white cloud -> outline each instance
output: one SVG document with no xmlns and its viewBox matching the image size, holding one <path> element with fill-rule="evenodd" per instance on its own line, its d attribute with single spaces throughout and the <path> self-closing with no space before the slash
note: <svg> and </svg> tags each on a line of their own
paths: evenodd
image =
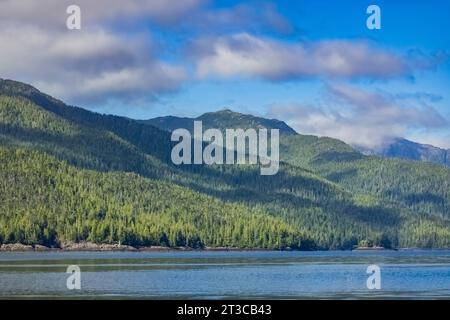
<svg viewBox="0 0 450 320">
<path fill-rule="evenodd" d="M 23 81 L 35 85 L 41 90 L 60 98 L 78 102 L 86 102 L 91 99 L 100 102 L 112 98 L 128 98 L 141 94 L 150 96 L 172 91 L 177 89 L 186 78 L 186 73 L 183 67 L 158 60 L 156 50 L 148 34 L 142 34 L 132 37 L 126 37 L 98 28 L 73 32 L 65 30 L 48 30 L 29 25 L 21 25 L 10 23 L 0 23 L 0 43 L 5 44 L 0 51 L 0 77 Z"/>
<path fill-rule="evenodd" d="M 283 34 L 290 34 L 294 32 L 295 28 L 278 10 L 277 6 L 273 4 L 264 2 L 250 3 L 243 2 L 231 7 L 213 9 L 211 10 L 199 10 L 194 14 L 186 18 L 182 23 L 198 28 L 204 34 L 211 34 L 237 32 L 244 30 L 248 30 L 252 32 L 259 32 L 263 31 L 270 32 L 274 31 Z"/>
<path fill-rule="evenodd" d="M 96 25 L 100 23 L 111 21 L 124 21 L 136 19 L 148 18 L 160 23 L 172 23 L 196 10 L 204 4 L 207 0 L 190 0 L 174 1 L 160 0 L 129 0 L 125 1 L 121 0 L 79 0 L 75 1 L 71 0 L 19 0 L 0 0 L 0 21 L 6 21 L 10 20 L 17 21 L 21 21 L 24 23 L 31 22 L 35 25 L 44 26 L 50 26 L 55 28 L 64 27 L 66 18 L 66 8 L 70 5 L 77 4 L 81 9 L 83 22 Z"/>
<path fill-rule="evenodd" d="M 0 42 L 2 46 L 0 52 L 0 77 L 27 82 L 50 94 L 75 103 L 85 103 L 93 100 L 100 103 L 112 98 L 127 99 L 140 96 L 153 97 L 160 94 L 176 90 L 186 78 L 186 72 L 182 66 L 162 60 L 161 48 L 155 45 L 148 31 L 137 26 L 142 19 L 159 24 L 175 24 L 181 18 L 200 8 L 207 0 L 188 0 L 168 2 L 164 0 L 97 0 L 79 0 L 75 2 L 81 8 L 82 30 L 70 31 L 66 29 L 66 7 L 75 3 L 71 0 L 20 0 L 0 0 Z M 124 33 L 118 31 L 124 24 L 135 25 Z"/>
<path fill-rule="evenodd" d="M 316 77 L 356 78 L 361 77 L 384 78 L 402 75 L 408 72 L 408 66 L 402 58 L 393 53 L 378 48 L 366 41 L 353 41 L 339 40 L 321 41 L 313 43 L 288 43 L 265 38 L 259 38 L 244 32 L 230 36 L 204 39 L 193 46 L 192 52 L 197 64 L 197 70 L 200 77 L 214 75 L 225 78 L 236 76 L 256 77 L 271 80 L 282 80 L 295 78 Z"/>
<path fill-rule="evenodd" d="M 380 94 L 369 92 L 356 87 L 345 85 L 334 85 L 327 88 L 330 100 L 323 106 L 309 106 L 296 103 L 290 104 L 280 104 L 271 106 L 269 115 L 283 119 L 299 133 L 333 137 L 351 144 L 374 149 L 381 148 L 394 139 L 400 137 L 407 137 L 410 131 L 431 129 L 436 130 L 440 128 L 444 129 L 448 127 L 449 121 L 439 114 L 434 108 L 420 104 L 401 105 Z M 440 142 L 437 146 L 444 146 Z"/>
</svg>

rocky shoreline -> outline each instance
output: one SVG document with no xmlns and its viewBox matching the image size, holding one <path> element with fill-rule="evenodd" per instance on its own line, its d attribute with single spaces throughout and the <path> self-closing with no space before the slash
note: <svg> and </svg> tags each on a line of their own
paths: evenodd
<svg viewBox="0 0 450 320">
<path fill-rule="evenodd" d="M 157 247 L 142 247 L 138 248 L 126 245 L 112 244 L 99 244 L 87 242 L 83 242 L 79 243 L 64 243 L 57 247 L 48 247 L 40 245 L 26 245 L 18 243 L 12 244 L 6 244 L 0 245 L 0 252 L 35 252 L 58 251 L 70 252 L 77 251 L 83 251 L 87 252 L 91 251 L 95 252 L 114 251 L 124 252 L 147 251 L 165 251 L 174 250 L 177 248 Z"/>
<path fill-rule="evenodd" d="M 188 251 L 221 251 L 225 252 L 236 251 L 279 251 L 281 250 L 257 248 L 245 248 L 223 247 L 205 247 L 200 249 L 196 249 L 188 247 L 166 247 L 158 246 L 136 247 L 126 245 L 112 244 L 98 244 L 89 242 L 71 243 L 63 243 L 58 247 L 49 247 L 36 244 L 30 245 L 26 245 L 18 243 L 0 245 L 0 252 L 65 252 L 155 252 Z M 427 250 L 423 248 L 395 248 L 373 247 L 356 247 L 350 250 L 353 251 L 394 251 L 417 250 Z M 291 248 L 287 248 L 280 251 L 293 251 Z M 449 248 L 443 248 L 441 249 L 433 249 L 436 250 L 449 250 Z"/>
<path fill-rule="evenodd" d="M 88 242 L 82 242 L 78 243 L 63 243 L 58 247 L 48 247 L 41 245 L 26 245 L 18 243 L 12 244 L 6 244 L 0 245 L 0 252 L 44 252 L 48 251 L 67 252 L 74 252 L 78 251 L 83 252 L 152 252 L 177 251 L 251 251 L 268 251 L 265 249 L 252 249 L 234 248 L 220 247 L 212 248 L 206 247 L 202 249 L 195 249 L 187 247 L 163 247 L 159 246 L 139 247 L 134 247 L 126 245 L 114 244 L 99 244 Z"/>
<path fill-rule="evenodd" d="M 392 249 L 388 249 L 383 247 L 375 246 L 373 247 L 356 247 L 351 250 L 356 251 L 371 251 L 388 250 L 394 250 Z"/>
</svg>

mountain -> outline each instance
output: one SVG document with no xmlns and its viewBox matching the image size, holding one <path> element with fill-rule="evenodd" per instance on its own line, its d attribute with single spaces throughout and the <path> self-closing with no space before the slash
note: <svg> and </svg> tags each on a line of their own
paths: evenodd
<svg viewBox="0 0 450 320">
<path fill-rule="evenodd" d="M 252 128 L 256 128 L 279 129 L 281 135 L 298 137 L 299 136 L 294 129 L 288 126 L 285 122 L 274 119 L 266 119 L 249 115 L 242 114 L 227 109 L 219 111 L 207 113 L 196 118 L 180 117 L 171 116 L 161 117 L 140 121 L 141 123 L 148 124 L 169 132 L 179 128 L 185 128 L 193 132 L 193 121 L 202 121 L 204 128 L 216 128 L 220 129 L 231 128 L 241 128 L 245 129 Z M 387 158 L 394 158 L 427 162 L 450 166 L 450 151 L 429 145 L 418 143 L 404 139 L 398 138 L 382 149 L 378 150 L 357 146 L 351 147 L 342 142 L 335 139 L 325 137 L 320 141 L 334 141 L 334 143 L 345 145 L 345 148 L 351 148 L 366 155 L 376 155 Z"/>
<path fill-rule="evenodd" d="M 267 119 L 250 115 L 234 112 L 228 109 L 225 109 L 215 112 L 206 113 L 196 118 L 176 117 L 172 116 L 164 117 L 160 117 L 148 120 L 141 121 L 141 123 L 150 124 L 163 130 L 170 131 L 180 128 L 185 128 L 192 132 L 194 121 L 202 121 L 203 127 L 206 128 L 215 128 L 225 130 L 226 128 L 233 129 L 239 128 L 242 129 L 247 129 L 251 128 L 256 129 L 264 128 L 269 129 L 279 129 L 281 135 L 293 135 L 297 134 L 295 130 L 288 126 L 285 122 L 274 119 Z"/>
<path fill-rule="evenodd" d="M 404 139 L 398 138 L 380 150 L 360 149 L 363 152 L 367 154 L 376 154 L 384 157 L 405 159 L 419 161 L 430 162 L 450 166 L 450 149 L 448 150 L 443 149 L 430 145 L 418 143 Z"/>
<path fill-rule="evenodd" d="M 246 204 L 223 200 L 200 191 L 210 187 L 207 180 L 198 173 L 184 172 L 164 162 L 171 149 L 170 138 L 166 132 L 125 118 L 97 114 L 78 108 L 70 107 L 27 85 L 11 81 L 0 80 L 0 242 L 38 243 L 52 245 L 67 241 L 120 242 L 124 244 L 203 247 L 208 246 L 252 247 L 265 248 L 302 247 L 301 241 L 306 238 L 280 218 L 273 217 L 261 208 L 253 208 Z M 225 181 L 216 181 L 216 188 L 230 189 Z"/>
<path fill-rule="evenodd" d="M 280 142 L 281 168 L 276 176 L 261 176 L 258 165 L 174 166 L 170 159 L 172 145 L 169 132 L 149 123 L 116 116 L 98 114 L 81 108 L 69 106 L 25 84 L 8 80 L 0 80 L 0 243 L 18 242 L 57 245 L 63 242 L 91 241 L 99 243 L 123 243 L 137 246 L 148 245 L 203 247 L 223 247 L 283 249 L 288 247 L 301 250 L 324 249 L 348 249 L 361 242 L 388 247 L 416 247 L 439 248 L 450 247 L 450 170 L 438 165 L 364 155 L 339 140 L 295 134 L 281 122 L 225 111 L 210 113 L 200 117 L 206 126 L 224 128 L 274 126 L 284 130 Z M 180 118 L 170 117 L 171 124 L 178 126 Z M 183 118 L 184 124 L 192 123 L 193 119 Z M 160 118 L 159 123 L 168 123 L 167 119 Z"/>
</svg>

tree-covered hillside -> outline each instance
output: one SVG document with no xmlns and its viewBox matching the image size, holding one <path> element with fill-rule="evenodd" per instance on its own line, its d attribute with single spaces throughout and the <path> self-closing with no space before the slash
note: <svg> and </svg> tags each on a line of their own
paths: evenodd
<svg viewBox="0 0 450 320">
<path fill-rule="evenodd" d="M 281 163 L 279 174 L 272 176 L 261 176 L 258 166 L 241 165 L 205 166 L 174 166 L 170 160 L 171 146 L 170 133 L 154 126 L 122 117 L 103 115 L 67 105 L 27 85 L 12 81 L 0 80 L 0 173 L 1 177 L 0 242 L 40 243 L 54 245 L 67 241 L 86 241 L 139 245 L 252 247 L 269 248 L 331 249 L 350 248 L 360 243 L 396 247 L 450 247 L 449 183 L 450 170 L 438 166 L 364 156 L 342 142 L 333 139 L 299 135 L 287 129 L 282 132 L 280 149 Z M 284 127 L 285 123 L 224 111 L 203 116 L 205 127 L 234 128 Z"/>
<path fill-rule="evenodd" d="M 295 248 L 301 247 L 303 237 L 297 229 L 276 218 L 270 217 L 261 210 L 250 208 L 244 205 L 228 203 L 170 183 L 143 178 L 135 174 L 114 172 L 106 173 L 77 169 L 40 152 L 14 148 L 0 147 L 0 241 L 33 244 L 56 245 L 61 242 L 86 240 L 94 242 L 119 242 L 132 245 L 187 246 L 194 248 L 225 246 L 234 247 L 280 249 L 288 247 Z"/>
<path fill-rule="evenodd" d="M 450 149 L 444 149 L 426 144 L 422 144 L 405 139 L 397 138 L 380 149 L 369 149 L 360 147 L 361 151 L 366 154 L 379 155 L 385 157 L 419 161 L 440 164 L 450 167 Z"/>
<path fill-rule="evenodd" d="M 202 121 L 204 128 L 231 129 L 247 129 L 252 128 L 257 130 L 261 128 L 272 129 L 276 129 L 280 130 L 280 134 L 287 135 L 294 135 L 297 133 L 285 123 L 275 119 L 267 119 L 251 115 L 234 112 L 228 109 L 226 109 L 215 112 L 206 113 L 196 118 L 176 117 L 172 116 L 162 117 L 141 121 L 139 122 L 151 125 L 167 131 L 172 131 L 179 128 L 185 128 L 192 132 L 194 121 Z"/>
</svg>

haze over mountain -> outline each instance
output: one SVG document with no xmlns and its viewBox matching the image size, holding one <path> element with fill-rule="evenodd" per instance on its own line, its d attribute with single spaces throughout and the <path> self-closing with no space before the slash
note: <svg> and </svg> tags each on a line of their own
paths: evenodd
<svg viewBox="0 0 450 320">
<path fill-rule="evenodd" d="M 405 139 L 397 138 L 392 143 L 388 144 L 380 150 L 374 150 L 363 148 L 359 148 L 360 151 L 366 154 L 372 154 L 379 155 L 384 157 L 397 158 L 412 160 L 430 162 L 450 166 L 450 150 L 440 148 L 426 144 L 422 144 Z"/>
<path fill-rule="evenodd" d="M 0 80 L 0 243 L 16 242 L 57 246 L 64 242 L 92 241 L 98 243 L 121 243 L 135 246 L 150 245 L 202 247 L 224 247 L 283 249 L 348 249 L 359 244 L 370 244 L 388 247 L 450 247 L 450 169 L 438 165 L 364 155 L 340 140 L 297 134 L 282 122 L 224 111 L 200 116 L 207 126 L 241 128 L 275 126 L 283 131 L 280 142 L 280 170 L 276 176 L 261 176 L 257 165 L 174 166 L 170 160 L 171 147 L 170 133 L 151 124 L 116 116 L 104 115 L 69 106 L 25 84 L 8 80 Z M 156 121 L 171 126 L 191 123 L 192 119 L 170 118 Z"/>
</svg>

